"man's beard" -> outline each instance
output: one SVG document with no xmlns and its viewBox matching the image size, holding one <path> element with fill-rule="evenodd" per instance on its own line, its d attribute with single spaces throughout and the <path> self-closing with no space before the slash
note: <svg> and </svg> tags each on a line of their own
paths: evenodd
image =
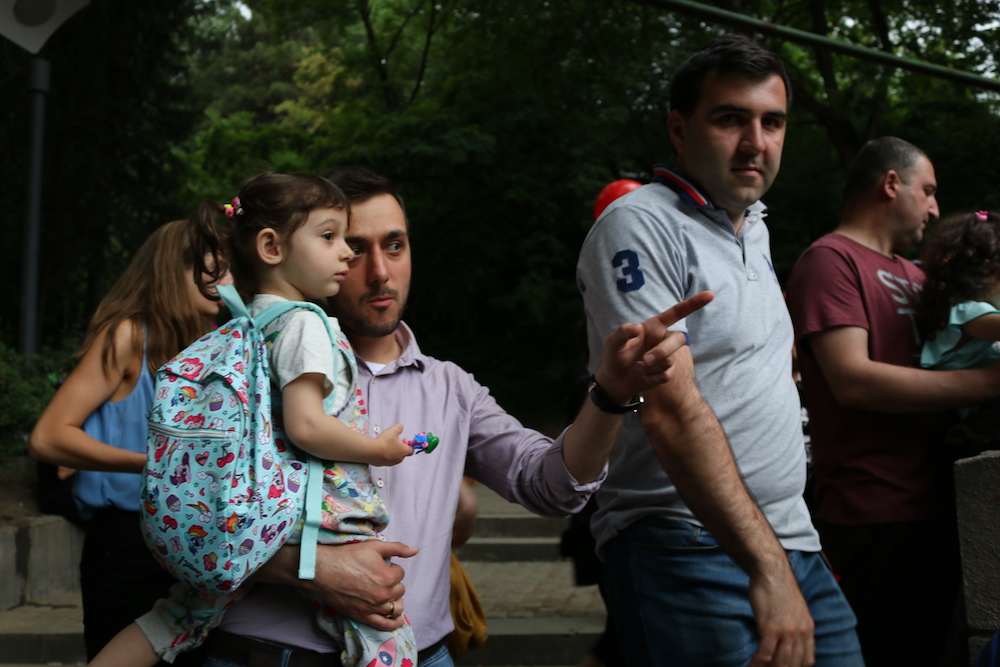
<svg viewBox="0 0 1000 667">
<path fill-rule="evenodd" d="M 397 316 L 389 322 L 371 322 L 355 313 L 339 313 L 334 302 L 332 310 L 337 317 L 342 328 L 347 331 L 363 337 L 377 338 L 390 335 L 397 329 L 407 300 L 406 296 L 400 298 L 398 290 L 381 287 L 362 295 L 359 300 L 359 304 L 364 304 L 375 298 L 385 296 L 393 297 L 398 305 Z"/>
</svg>

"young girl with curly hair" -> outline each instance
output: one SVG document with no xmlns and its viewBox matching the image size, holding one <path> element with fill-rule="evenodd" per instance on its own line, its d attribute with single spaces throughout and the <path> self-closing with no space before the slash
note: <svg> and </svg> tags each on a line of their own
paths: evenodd
<svg viewBox="0 0 1000 667">
<path fill-rule="evenodd" d="M 926 368 L 951 370 L 987 367 L 1000 358 L 1000 257 L 1000 214 L 984 211 L 953 216 L 938 225 L 928 239 L 922 266 L 926 276 L 915 322 L 924 341 L 920 364 Z M 972 455 L 1000 443 L 1000 401 L 993 400 L 979 407 L 962 410 L 963 420 L 950 430 L 945 441 L 956 456 Z"/>
</svg>

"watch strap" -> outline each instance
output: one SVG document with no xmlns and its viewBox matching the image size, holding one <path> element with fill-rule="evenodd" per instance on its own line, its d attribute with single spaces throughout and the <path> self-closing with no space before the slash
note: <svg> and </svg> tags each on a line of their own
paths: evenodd
<svg viewBox="0 0 1000 667">
<path fill-rule="evenodd" d="M 623 414 L 636 411 L 642 404 L 643 400 L 641 395 L 637 395 L 628 405 L 620 405 L 611 400 L 596 381 L 596 377 L 592 374 L 589 379 L 590 387 L 588 394 L 595 407 L 604 412 L 615 414 Z"/>
</svg>

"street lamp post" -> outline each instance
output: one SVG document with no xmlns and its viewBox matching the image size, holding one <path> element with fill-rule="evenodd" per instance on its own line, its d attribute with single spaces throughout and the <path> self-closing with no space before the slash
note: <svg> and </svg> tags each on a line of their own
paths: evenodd
<svg viewBox="0 0 1000 667">
<path fill-rule="evenodd" d="M 42 177 L 44 146 L 44 128 L 46 97 L 49 91 L 50 67 L 48 60 L 34 55 L 29 62 L 27 85 L 30 97 L 30 112 L 27 196 L 23 248 L 22 299 L 20 313 L 19 352 L 26 355 L 36 353 L 37 323 L 39 246 L 41 225 Z"/>
<path fill-rule="evenodd" d="M 30 99 L 29 153 L 27 183 L 27 194 L 23 249 L 22 296 L 19 333 L 19 352 L 26 355 L 37 352 L 37 319 L 39 248 L 42 213 L 42 174 L 44 147 L 44 123 L 46 96 L 49 92 L 50 72 L 49 61 L 34 55 L 29 62 L 27 83 Z M 37 54 L 52 33 L 68 18 L 90 2 L 87 0 L 0 0 L 0 33 L 31 53 Z"/>
</svg>

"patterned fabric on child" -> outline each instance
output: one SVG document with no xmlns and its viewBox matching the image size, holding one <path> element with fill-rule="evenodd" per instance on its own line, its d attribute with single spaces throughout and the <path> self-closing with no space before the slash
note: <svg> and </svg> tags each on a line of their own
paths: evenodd
<svg viewBox="0 0 1000 667">
<path fill-rule="evenodd" d="M 330 395 L 324 405 L 338 406 L 331 414 L 353 429 L 364 433 L 367 427 L 367 413 L 362 395 L 357 385 L 357 369 L 354 354 L 334 319 L 330 321 L 336 341 L 332 355 L 326 352 L 311 354 L 310 350 L 329 349 L 329 338 L 323 325 L 314 313 L 299 309 L 282 315 L 263 330 L 271 351 L 272 406 L 276 428 L 281 429 L 280 388 L 308 371 L 325 375 Z M 319 542 L 323 544 L 342 544 L 378 538 L 388 521 L 388 513 L 371 480 L 367 465 L 325 461 L 322 515 Z M 170 662 L 178 653 L 203 643 L 209 631 L 218 625 L 225 610 L 241 599 L 250 586 L 245 585 L 228 595 L 216 596 L 199 592 L 182 583 L 172 588 L 170 598 L 158 600 L 155 610 L 136 620 L 156 652 Z M 314 598 L 317 625 L 341 643 L 341 661 L 344 665 L 412 667 L 416 664 L 417 649 L 411 626 L 407 622 L 396 631 L 380 631 L 346 617 Z M 252 305 L 255 314 L 281 297 L 259 294 Z M 302 532 L 298 531 L 287 540 L 289 544 L 298 543 Z"/>
</svg>

